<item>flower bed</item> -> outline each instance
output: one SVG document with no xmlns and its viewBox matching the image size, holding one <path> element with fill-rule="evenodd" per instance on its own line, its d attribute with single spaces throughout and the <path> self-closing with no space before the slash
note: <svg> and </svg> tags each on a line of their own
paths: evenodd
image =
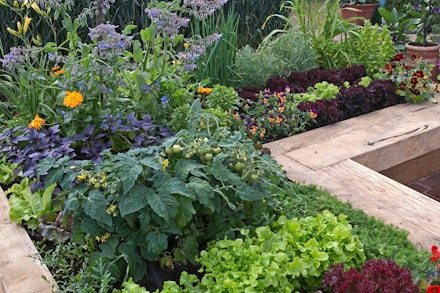
<svg viewBox="0 0 440 293">
<path fill-rule="evenodd" d="M 395 90 L 395 83 L 389 80 L 371 80 L 366 77 L 365 68 L 361 65 L 340 69 L 329 70 L 315 69 L 304 72 L 291 73 L 287 78 L 272 78 L 268 80 L 265 88 L 245 87 L 236 90 L 243 100 L 241 106 L 242 110 L 236 114 L 244 123 L 248 132 L 256 139 L 265 142 L 276 140 L 300 132 L 331 124 L 394 105 L 405 102 L 404 97 L 398 95 Z M 326 92 L 311 91 L 316 85 L 324 82 L 337 86 L 338 90 L 326 98 Z M 314 95 L 303 98 L 298 94 L 312 92 Z M 304 112 L 310 114 L 304 116 Z M 260 105 L 264 106 L 262 110 Z"/>
</svg>

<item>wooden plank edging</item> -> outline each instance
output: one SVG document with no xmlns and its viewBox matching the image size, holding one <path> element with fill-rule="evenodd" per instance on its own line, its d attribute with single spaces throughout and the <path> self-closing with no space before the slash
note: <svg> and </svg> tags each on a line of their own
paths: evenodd
<svg viewBox="0 0 440 293">
<path fill-rule="evenodd" d="M 38 253 L 32 241 L 26 231 L 21 225 L 11 222 L 9 218 L 9 204 L 4 192 L 0 188 L 0 283 L 0 293 L 48 293 L 55 292 L 55 285 L 56 283 L 47 267 L 40 262 L 37 258 Z"/>
</svg>

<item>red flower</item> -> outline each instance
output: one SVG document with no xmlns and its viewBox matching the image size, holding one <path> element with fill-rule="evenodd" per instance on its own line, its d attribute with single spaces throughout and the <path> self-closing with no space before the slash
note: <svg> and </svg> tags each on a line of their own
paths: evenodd
<svg viewBox="0 0 440 293">
<path fill-rule="evenodd" d="M 436 285 L 431 285 L 433 286 L 429 286 L 427 290 L 427 293 L 440 293 L 440 286 Z"/>
<path fill-rule="evenodd" d="M 421 70 L 419 70 L 415 72 L 414 71 L 413 76 L 415 76 L 421 78 L 425 77 L 424 76 L 424 72 Z"/>
<path fill-rule="evenodd" d="M 404 59 L 404 55 L 402 54 L 397 54 L 395 55 L 393 60 L 396 61 L 400 61 Z"/>
<path fill-rule="evenodd" d="M 429 259 L 433 262 L 437 262 L 437 261 L 440 257 L 440 251 L 439 251 L 437 246 L 433 245 L 431 249 L 432 253 L 432 257 Z M 440 291 L 438 292 L 440 293 Z"/>
<path fill-rule="evenodd" d="M 385 69 L 387 70 L 388 74 L 391 74 L 393 69 L 392 65 L 388 63 L 388 64 L 385 65 Z"/>
</svg>

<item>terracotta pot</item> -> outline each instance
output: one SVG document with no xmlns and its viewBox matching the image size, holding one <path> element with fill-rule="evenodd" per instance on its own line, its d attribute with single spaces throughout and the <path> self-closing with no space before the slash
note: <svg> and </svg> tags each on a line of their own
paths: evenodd
<svg viewBox="0 0 440 293">
<path fill-rule="evenodd" d="M 439 53 L 440 45 L 435 43 L 430 44 L 427 46 L 421 46 L 411 42 L 406 44 L 406 62 L 410 65 L 414 65 L 419 60 L 423 60 L 428 63 L 436 65 L 439 61 Z M 434 82 L 438 82 L 437 77 L 439 74 L 439 67 L 435 66 L 431 73 L 431 78 Z"/>
<path fill-rule="evenodd" d="M 341 13 L 343 18 L 346 19 L 354 17 L 361 17 L 367 20 L 371 20 L 375 10 L 378 5 L 378 3 L 372 3 L 370 4 L 347 4 L 341 9 Z M 352 20 L 351 22 L 359 25 L 363 25 L 365 20 L 361 19 L 356 19 L 358 20 Z"/>
</svg>

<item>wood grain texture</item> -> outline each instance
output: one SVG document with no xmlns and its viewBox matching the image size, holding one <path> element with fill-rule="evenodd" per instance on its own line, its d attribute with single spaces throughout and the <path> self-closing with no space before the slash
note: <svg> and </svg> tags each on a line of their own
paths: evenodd
<svg viewBox="0 0 440 293">
<path fill-rule="evenodd" d="M 362 209 L 368 214 L 374 216 L 398 227 L 403 228 L 409 232 L 409 238 L 413 243 L 426 248 L 430 248 L 433 243 L 440 243 L 440 230 L 436 228 L 440 226 L 440 207 L 440 203 L 401 184 L 354 161 L 348 159 L 321 169 L 317 173 L 317 175 L 325 176 L 345 188 L 334 190 L 333 184 L 328 185 L 324 183 L 323 187 L 327 189 L 342 201 L 348 201 L 352 203 L 354 207 Z"/>
<path fill-rule="evenodd" d="M 23 227 L 9 220 L 9 207 L 8 200 L 0 188 L 0 293 L 45 293 L 54 292 L 52 284 L 56 284 L 47 267 L 43 265 L 36 259 L 37 251 L 27 233 Z"/>
</svg>

